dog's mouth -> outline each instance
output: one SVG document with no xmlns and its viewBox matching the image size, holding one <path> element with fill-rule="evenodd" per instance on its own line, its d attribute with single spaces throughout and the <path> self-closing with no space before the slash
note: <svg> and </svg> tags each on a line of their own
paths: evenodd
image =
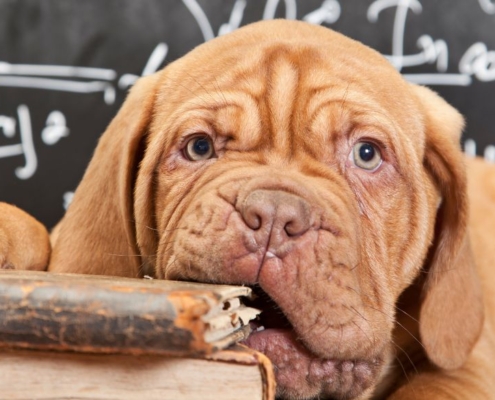
<svg viewBox="0 0 495 400">
<path fill-rule="evenodd" d="M 251 326 L 254 332 L 260 332 L 266 329 L 278 329 L 293 330 L 292 325 L 287 318 L 284 313 L 274 300 L 261 288 L 257 284 L 251 287 L 253 295 L 252 298 L 245 300 L 246 305 L 250 307 L 256 308 L 263 311 L 256 320 L 251 321 Z"/>
<path fill-rule="evenodd" d="M 382 364 L 381 360 L 342 360 L 321 358 L 316 355 L 303 344 L 304 339 L 298 334 L 282 310 L 272 298 L 258 286 L 253 286 L 253 299 L 246 301 L 246 305 L 263 310 L 257 320 L 250 322 L 253 331 L 243 344 L 266 355 L 273 362 L 277 383 L 277 395 L 283 397 L 305 399 L 311 399 L 322 395 L 326 398 L 352 398 L 360 394 L 372 385 Z M 304 319 L 304 314 L 299 317 Z"/>
</svg>

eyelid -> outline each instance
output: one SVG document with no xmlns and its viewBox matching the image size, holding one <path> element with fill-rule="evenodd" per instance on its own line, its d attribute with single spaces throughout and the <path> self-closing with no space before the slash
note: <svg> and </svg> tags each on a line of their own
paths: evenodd
<svg viewBox="0 0 495 400">
<path fill-rule="evenodd" d="M 200 137 L 204 136 L 209 137 L 213 144 L 215 143 L 215 137 L 208 132 L 203 129 L 199 129 L 195 130 L 191 129 L 189 132 L 182 134 L 180 138 L 177 146 L 179 150 L 183 150 L 187 145 L 187 143 L 191 140 L 196 137 Z"/>
<path fill-rule="evenodd" d="M 352 146 L 356 145 L 358 143 L 363 142 L 367 142 L 372 144 L 376 146 L 381 150 L 382 149 L 387 151 L 388 147 L 387 143 L 383 140 L 377 137 L 377 135 L 371 135 L 368 133 L 366 134 L 356 135 L 351 142 L 352 142 Z"/>
<path fill-rule="evenodd" d="M 354 146 L 361 142 L 367 142 L 372 144 L 376 146 L 380 153 L 382 158 L 382 162 L 388 162 L 392 161 L 395 157 L 391 153 L 392 148 L 391 148 L 388 135 L 386 135 L 379 129 L 372 127 L 354 129 L 349 138 L 350 154 L 352 154 L 352 150 Z"/>
</svg>

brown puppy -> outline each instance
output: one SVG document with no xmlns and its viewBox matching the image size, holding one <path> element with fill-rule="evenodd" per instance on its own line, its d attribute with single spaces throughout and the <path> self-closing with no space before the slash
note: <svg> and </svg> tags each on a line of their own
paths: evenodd
<svg viewBox="0 0 495 400">
<path fill-rule="evenodd" d="M 266 329 L 252 335 L 246 344 L 265 353 L 274 362 L 279 395 L 286 398 L 379 398 L 392 393 L 395 398 L 486 398 L 495 392 L 495 334 L 493 320 L 495 281 L 489 244 L 493 239 L 495 170 L 473 162 L 473 194 L 478 208 L 472 212 L 474 248 L 486 295 L 484 304 L 468 233 L 468 206 L 465 168 L 459 144 L 463 121 L 458 113 L 429 89 L 408 84 L 381 55 L 363 45 L 324 28 L 293 21 L 273 21 L 254 24 L 200 46 L 159 73 L 139 80 L 101 140 L 67 214 L 52 234 L 51 271 L 130 276 L 153 274 L 158 278 L 250 285 L 260 294 L 256 304 L 265 310 L 262 321 Z M 491 195 L 482 194 L 482 179 L 490 181 Z M 493 311 L 484 320 L 484 308 Z"/>
</svg>

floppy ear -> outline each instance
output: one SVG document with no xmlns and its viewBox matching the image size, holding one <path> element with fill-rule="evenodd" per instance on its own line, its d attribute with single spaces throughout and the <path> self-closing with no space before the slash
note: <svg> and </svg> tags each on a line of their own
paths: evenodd
<svg viewBox="0 0 495 400">
<path fill-rule="evenodd" d="M 429 172 L 441 196 L 441 202 L 437 214 L 435 239 L 430 252 L 429 263 L 426 267 L 427 276 L 424 285 L 419 324 L 421 339 L 430 360 L 439 367 L 446 369 L 458 368 L 463 364 L 471 351 L 481 332 L 484 316 L 481 289 L 467 232 L 468 205 L 464 159 L 460 146 L 460 137 L 464 123 L 460 114 L 436 94 L 427 88 L 412 85 L 424 108 L 426 131 L 425 167 Z"/>
<path fill-rule="evenodd" d="M 133 211 L 133 202 L 134 182 L 144 150 L 146 135 L 152 112 L 157 85 L 160 75 L 159 73 L 139 79 L 130 92 L 123 106 L 100 139 L 94 155 L 76 192 L 67 213 L 54 230 L 51 237 L 53 249 L 49 271 L 136 277 L 140 276 L 140 256 L 137 249 Z"/>
</svg>

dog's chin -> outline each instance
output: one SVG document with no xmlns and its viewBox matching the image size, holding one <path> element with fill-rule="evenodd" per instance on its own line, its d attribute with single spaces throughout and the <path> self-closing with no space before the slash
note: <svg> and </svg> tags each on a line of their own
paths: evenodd
<svg viewBox="0 0 495 400">
<path fill-rule="evenodd" d="M 294 328 L 274 302 L 266 295 L 255 289 L 258 295 L 249 305 L 261 309 L 262 313 L 258 320 L 250 323 L 254 332 L 242 343 L 245 345 L 266 355 L 273 362 L 277 385 L 277 396 L 286 399 L 302 399 L 325 398 L 351 399 L 360 395 L 374 384 L 383 364 L 383 359 L 362 360 L 328 359 L 317 355 L 304 344 L 304 339 L 297 334 Z"/>
</svg>

